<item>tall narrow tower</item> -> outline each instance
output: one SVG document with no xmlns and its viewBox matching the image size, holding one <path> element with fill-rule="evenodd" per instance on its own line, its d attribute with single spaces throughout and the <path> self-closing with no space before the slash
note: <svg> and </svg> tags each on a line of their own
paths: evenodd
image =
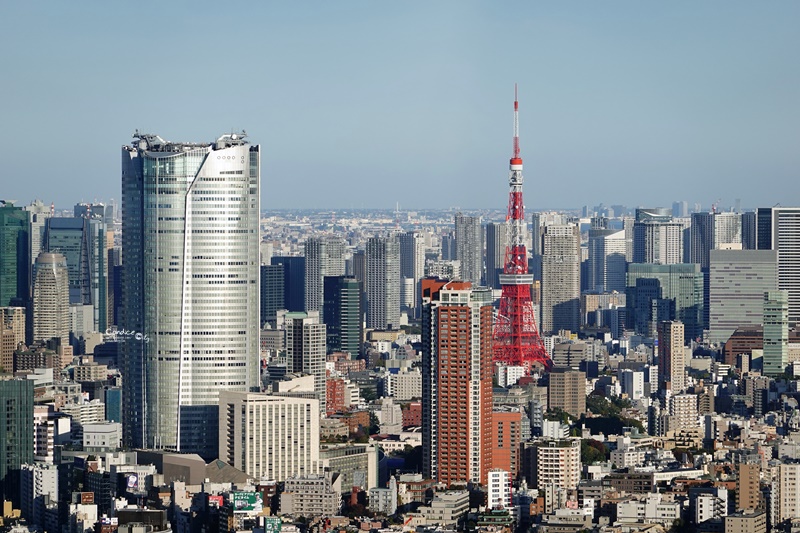
<svg viewBox="0 0 800 533">
<path fill-rule="evenodd" d="M 523 181 L 519 142 L 518 103 L 515 85 L 513 155 L 510 161 L 510 170 L 509 181 L 510 191 L 507 218 L 508 234 L 504 272 L 500 276 L 502 291 L 499 313 L 494 328 L 494 361 L 516 366 L 524 366 L 529 370 L 537 364 L 549 369 L 551 363 L 537 329 L 531 296 L 531 288 L 533 281 L 533 275 L 528 273 L 528 264 L 525 240 L 525 225 L 522 186 Z"/>
</svg>

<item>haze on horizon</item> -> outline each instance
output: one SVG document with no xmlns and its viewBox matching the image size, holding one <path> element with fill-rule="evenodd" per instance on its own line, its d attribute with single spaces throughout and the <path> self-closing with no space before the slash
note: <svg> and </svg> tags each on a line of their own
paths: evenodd
<svg viewBox="0 0 800 533">
<path fill-rule="evenodd" d="M 222 133 L 246 129 L 251 142 L 262 144 L 262 208 L 402 208 L 504 208 L 507 202 L 507 172 L 511 146 L 513 83 L 519 82 L 521 135 L 527 209 L 600 204 L 667 205 L 674 200 L 731 205 L 740 197 L 743 206 L 800 204 L 798 132 L 800 121 L 800 73 L 795 55 L 800 48 L 800 3 L 783 0 L 774 2 L 564 3 L 503 2 L 377 3 L 368 2 L 219 4 L 191 2 L 149 4 L 9 2 L 1 9 L 0 40 L 5 53 L 0 138 L 0 198 L 28 203 L 35 197 L 64 208 L 78 201 L 120 199 L 120 148 L 137 128 L 176 141 L 211 141 Z"/>
</svg>

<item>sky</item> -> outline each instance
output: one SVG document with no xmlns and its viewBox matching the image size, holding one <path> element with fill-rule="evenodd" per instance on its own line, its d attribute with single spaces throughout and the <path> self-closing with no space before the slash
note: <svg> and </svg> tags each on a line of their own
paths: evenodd
<svg viewBox="0 0 800 533">
<path fill-rule="evenodd" d="M 36 198 L 66 208 L 79 201 L 120 199 L 120 149 L 137 129 L 174 141 L 211 141 L 223 133 L 243 130 L 262 148 L 262 208 L 505 208 L 508 194 L 508 160 L 511 154 L 514 82 L 519 84 L 521 140 L 527 209 L 564 208 L 600 204 L 668 206 L 673 202 L 731 205 L 739 198 L 745 207 L 800 204 L 800 1 L 589 1 L 285 2 L 87 2 L 3 2 L 0 6 L 0 198 L 27 203 Z"/>
</svg>

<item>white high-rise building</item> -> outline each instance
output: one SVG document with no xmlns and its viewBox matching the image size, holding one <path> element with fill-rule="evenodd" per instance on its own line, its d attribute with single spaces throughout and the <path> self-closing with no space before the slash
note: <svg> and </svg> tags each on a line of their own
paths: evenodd
<svg viewBox="0 0 800 533">
<path fill-rule="evenodd" d="M 223 391 L 219 395 L 219 442 L 220 458 L 256 479 L 274 480 L 282 483 L 288 478 L 320 473 L 319 443 L 320 423 L 319 401 L 315 399 L 273 396 L 267 394 Z"/>
<path fill-rule="evenodd" d="M 396 236 L 387 237 L 372 237 L 367 241 L 366 252 L 366 286 L 367 310 L 366 322 L 368 328 L 383 329 L 398 329 L 400 324 L 400 257 L 399 242 Z"/>
<path fill-rule="evenodd" d="M 205 458 L 217 458 L 218 400 L 220 391 L 248 391 L 259 385 L 259 259 L 260 147 L 248 143 L 241 134 L 225 134 L 215 141 L 203 143 L 172 143 L 154 135 L 136 133 L 132 145 L 122 147 L 122 241 L 124 262 L 122 316 L 118 329 L 133 333 L 121 346 L 121 369 L 124 375 L 124 431 L 126 444 L 132 447 L 159 448 L 199 454 Z"/>
<path fill-rule="evenodd" d="M 456 259 L 461 262 L 463 280 L 471 282 L 475 286 L 481 285 L 483 274 L 483 235 L 480 217 L 465 216 L 459 212 L 455 217 Z"/>
<path fill-rule="evenodd" d="M 566 489 L 572 489 L 577 488 L 580 478 L 581 465 L 580 452 L 580 439 L 569 439 L 554 440 L 547 439 L 538 441 L 532 445 L 535 449 L 535 464 L 531 486 L 543 490 L 549 486 Z"/>
<path fill-rule="evenodd" d="M 58 501 L 58 466 L 51 464 L 38 464 L 22 464 L 20 474 L 20 496 L 22 515 L 32 524 L 44 526 L 44 519 L 45 509 L 50 505 L 56 505 Z"/>
<path fill-rule="evenodd" d="M 800 207 L 775 207 L 758 209 L 758 248 L 778 250 L 778 289 L 788 291 L 788 316 L 790 325 L 800 323 L 800 268 Z"/>
<path fill-rule="evenodd" d="M 589 264 L 589 290 L 600 292 L 625 291 L 626 279 L 626 249 L 627 245 L 624 229 L 616 232 L 594 236 L 590 236 L 588 244 Z"/>
<path fill-rule="evenodd" d="M 638 400 L 644 397 L 644 372 L 629 370 L 625 370 L 621 372 L 623 392 L 632 400 Z"/>
<path fill-rule="evenodd" d="M 66 258 L 60 253 L 40 253 L 36 260 L 33 290 L 33 342 L 59 338 L 64 346 L 68 345 L 70 328 L 69 285 L 68 272 Z"/>
<path fill-rule="evenodd" d="M 46 205 L 39 199 L 33 201 L 30 205 L 23 207 L 26 211 L 30 212 L 30 244 L 31 264 L 35 263 L 37 257 L 43 251 L 47 251 L 43 248 L 46 220 L 52 216 L 52 210 L 50 205 Z"/>
<path fill-rule="evenodd" d="M 323 312 L 324 276 L 343 276 L 345 272 L 345 255 L 346 245 L 343 239 L 333 236 L 315 237 L 307 239 L 304 246 L 305 256 L 305 311 L 312 311 Z"/>
</svg>

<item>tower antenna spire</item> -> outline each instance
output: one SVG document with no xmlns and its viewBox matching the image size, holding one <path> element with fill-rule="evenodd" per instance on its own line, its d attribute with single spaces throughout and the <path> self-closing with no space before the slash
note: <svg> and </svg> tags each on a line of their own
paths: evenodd
<svg viewBox="0 0 800 533">
<path fill-rule="evenodd" d="M 502 290 L 499 311 L 493 334 L 493 358 L 496 363 L 514 366 L 524 366 L 529 373 L 535 365 L 548 370 L 552 364 L 537 329 L 531 295 L 533 275 L 528 272 L 528 262 L 525 241 L 525 220 L 524 216 L 522 162 L 520 155 L 518 109 L 518 89 L 515 83 L 514 110 L 513 155 L 510 160 L 508 213 L 506 218 L 507 230 L 507 244 L 504 270 L 500 277 L 500 283 Z"/>
</svg>

